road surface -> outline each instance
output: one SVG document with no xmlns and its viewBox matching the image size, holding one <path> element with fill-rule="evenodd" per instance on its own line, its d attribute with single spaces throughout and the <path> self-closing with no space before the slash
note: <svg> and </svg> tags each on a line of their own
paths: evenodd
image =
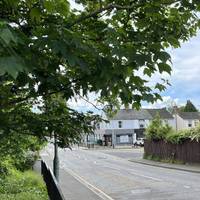
<svg viewBox="0 0 200 200">
<path fill-rule="evenodd" d="M 177 170 L 167 169 L 143 165 L 127 161 L 131 157 L 130 150 L 127 155 L 123 150 L 120 154 L 120 150 L 116 150 L 116 154 L 113 149 L 104 151 L 100 150 L 87 150 L 76 149 L 72 150 L 59 150 L 59 154 L 61 167 L 65 172 L 76 179 L 80 183 L 99 196 L 95 200 L 100 198 L 106 200 L 200 200 L 200 174 L 181 171 Z M 53 150 L 50 146 L 47 151 L 53 156 Z M 81 194 L 83 198 L 79 198 L 83 200 L 85 195 Z M 138 152 L 136 152 L 135 156 L 139 156 Z M 78 188 L 75 192 L 79 192 Z M 133 154 L 134 156 L 134 149 Z"/>
</svg>

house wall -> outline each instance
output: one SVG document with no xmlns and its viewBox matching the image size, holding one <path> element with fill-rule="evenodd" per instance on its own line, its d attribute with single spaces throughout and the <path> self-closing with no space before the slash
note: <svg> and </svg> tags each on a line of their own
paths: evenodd
<svg viewBox="0 0 200 200">
<path fill-rule="evenodd" d="M 142 123 L 138 120 L 111 120 L 109 121 L 111 122 L 107 123 L 104 122 L 100 124 L 100 129 L 138 129 L 140 128 L 140 123 Z M 145 128 L 148 126 L 149 122 L 149 120 L 144 120 L 144 127 L 145 125 L 144 129 Z M 119 127 L 119 121 L 123 122 L 122 123 L 122 127 L 120 128 Z"/>
<path fill-rule="evenodd" d="M 99 127 L 95 130 L 95 134 L 96 138 L 98 138 L 104 140 L 104 135 L 112 135 L 113 144 L 115 145 L 116 143 L 119 144 L 119 138 L 116 138 L 120 135 L 129 135 L 130 138 L 130 136 L 131 134 L 133 139 L 135 137 L 134 134 L 138 131 L 135 131 L 142 128 L 143 129 L 147 128 L 151 120 L 111 120 L 109 121 L 111 122 L 107 123 L 103 122 L 99 124 Z M 175 123 L 174 119 L 164 119 L 166 120 L 162 120 L 167 123 L 174 128 L 175 128 Z M 122 123 L 122 127 L 120 129 L 119 126 L 119 121 L 123 122 Z M 131 143 L 132 143 L 136 140 L 129 138 Z M 143 128 L 139 125 L 142 124 L 145 126 Z"/>
<path fill-rule="evenodd" d="M 187 128 L 186 123 L 179 115 L 175 115 L 174 118 L 175 116 L 175 121 L 177 121 L 177 130 L 187 129 L 185 128 Z"/>
<path fill-rule="evenodd" d="M 189 128 L 194 128 L 196 124 L 195 123 L 195 122 L 200 120 L 196 119 L 191 119 L 193 120 L 187 119 L 182 119 L 178 114 L 177 117 L 177 130 L 188 129 Z M 190 123 L 193 125 L 190 127 L 188 126 L 189 122 Z"/>
<path fill-rule="evenodd" d="M 119 140 L 120 141 L 123 141 L 118 137 L 122 136 L 122 139 L 127 137 L 126 136 L 130 137 L 129 138 L 129 144 L 133 144 L 135 142 L 135 138 L 137 137 L 141 137 L 141 134 L 138 135 L 138 131 L 143 132 L 144 132 L 144 129 L 147 128 L 151 120 L 145 119 L 147 120 L 140 120 L 136 119 L 138 120 L 110 120 L 109 123 L 103 122 L 100 123 L 97 127 L 94 134 L 96 139 L 100 139 L 104 141 L 105 140 L 104 135 L 110 135 L 112 138 L 113 145 L 120 144 Z M 167 123 L 175 129 L 176 125 L 175 120 L 173 119 L 163 119 L 163 122 Z M 119 125 L 119 121 L 123 122 L 122 123 L 122 127 L 120 129 Z M 139 126 L 143 123 L 144 127 Z"/>
<path fill-rule="evenodd" d="M 168 119 L 166 120 L 169 125 L 175 129 L 176 128 L 176 124 L 175 119 Z"/>
</svg>

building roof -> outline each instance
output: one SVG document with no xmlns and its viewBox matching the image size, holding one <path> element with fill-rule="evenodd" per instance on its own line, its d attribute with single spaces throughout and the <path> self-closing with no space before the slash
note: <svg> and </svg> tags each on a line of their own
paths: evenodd
<svg viewBox="0 0 200 200">
<path fill-rule="evenodd" d="M 173 119 L 173 115 L 169 112 L 165 109 L 167 108 L 163 108 L 161 109 L 147 109 L 148 113 L 149 112 L 153 119 L 154 118 L 155 118 L 158 113 L 162 119 Z"/>
<path fill-rule="evenodd" d="M 199 119 L 200 121 L 200 112 L 179 112 L 178 115 L 183 119 Z"/>
<path fill-rule="evenodd" d="M 111 119 L 116 120 L 127 120 L 142 119 L 149 119 L 153 118 L 151 116 L 147 111 L 143 109 L 139 110 L 127 109 L 122 109 L 118 111 L 116 115 Z"/>
<path fill-rule="evenodd" d="M 117 114 L 111 119 L 114 120 L 132 120 L 145 119 L 149 120 L 154 118 L 156 115 L 158 113 L 162 119 L 173 119 L 173 116 L 165 109 L 143 109 L 139 110 L 127 109 L 122 109 L 117 112 Z"/>
</svg>

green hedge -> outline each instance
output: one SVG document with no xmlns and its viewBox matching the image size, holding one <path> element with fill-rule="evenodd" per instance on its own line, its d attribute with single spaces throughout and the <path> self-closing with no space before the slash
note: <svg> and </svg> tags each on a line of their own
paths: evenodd
<svg viewBox="0 0 200 200">
<path fill-rule="evenodd" d="M 186 140 L 194 140 L 199 141 L 200 139 L 200 125 L 196 126 L 198 127 L 182 130 L 176 132 L 172 127 L 171 127 L 166 123 L 165 123 L 161 120 L 159 115 L 157 115 L 151 122 L 147 128 L 145 132 L 145 138 L 148 140 L 164 140 L 167 142 L 172 142 L 170 143 L 178 144 L 183 142 Z"/>
</svg>

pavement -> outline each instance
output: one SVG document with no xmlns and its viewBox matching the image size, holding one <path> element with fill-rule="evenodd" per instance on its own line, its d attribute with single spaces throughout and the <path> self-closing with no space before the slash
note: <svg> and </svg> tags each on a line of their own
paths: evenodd
<svg viewBox="0 0 200 200">
<path fill-rule="evenodd" d="M 58 183 L 63 195 L 66 200 L 101 200 L 104 198 L 101 198 L 100 194 L 96 193 L 89 188 L 86 184 L 82 182 L 80 178 L 68 170 L 65 169 L 61 163 L 59 173 L 59 181 Z M 50 151 L 44 151 L 41 153 L 41 157 L 51 169 L 53 172 L 53 159 L 52 155 Z M 38 167 L 40 160 L 38 163 L 37 161 L 34 167 L 35 171 L 36 171 L 40 172 L 39 165 Z"/>
<path fill-rule="evenodd" d="M 179 169 L 167 168 L 169 166 L 164 163 L 156 163 L 152 161 L 143 160 L 141 156 L 143 152 L 142 148 L 134 149 L 114 149 L 106 150 L 102 149 L 98 150 L 84 150 L 79 148 L 71 150 L 59 150 L 60 162 L 60 186 L 63 193 L 67 200 L 80 200 L 127 200 L 189 200 L 187 199 L 195 200 L 199 200 L 200 188 L 200 176 L 199 172 L 193 172 L 198 169 L 198 166 L 185 166 L 192 171 L 186 171 L 184 167 L 182 170 L 178 164 Z M 52 159 L 53 151 L 52 146 L 48 146 L 42 154 L 42 158 L 50 165 L 52 164 Z"/>
<path fill-rule="evenodd" d="M 170 163 L 166 163 L 155 161 L 148 160 L 144 159 L 140 158 L 142 159 L 130 159 L 129 161 L 145 165 L 148 165 L 158 167 L 164 168 L 177 170 L 189 172 L 196 173 L 200 173 L 200 165 L 198 164 L 178 164 Z"/>
</svg>

